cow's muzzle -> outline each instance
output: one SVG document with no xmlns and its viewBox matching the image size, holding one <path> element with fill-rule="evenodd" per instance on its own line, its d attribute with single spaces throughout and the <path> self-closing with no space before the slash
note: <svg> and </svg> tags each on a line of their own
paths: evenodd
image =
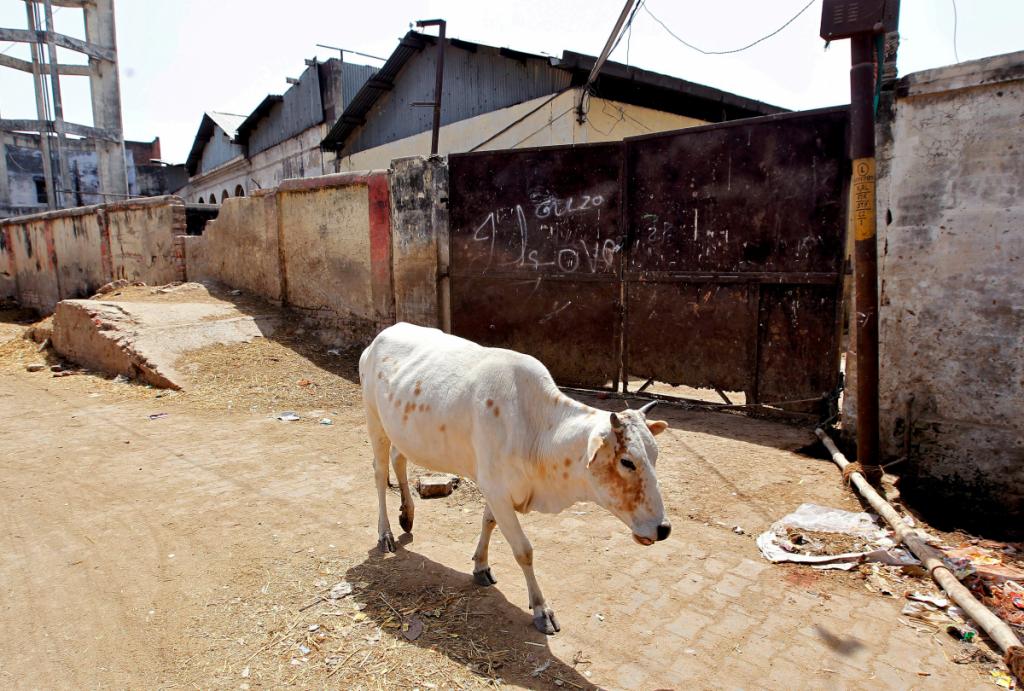
<svg viewBox="0 0 1024 691">
<path fill-rule="evenodd" d="M 671 525 L 667 520 L 658 526 L 657 531 L 657 540 L 660 541 L 664 540 L 668 538 L 671 532 Z"/>
</svg>

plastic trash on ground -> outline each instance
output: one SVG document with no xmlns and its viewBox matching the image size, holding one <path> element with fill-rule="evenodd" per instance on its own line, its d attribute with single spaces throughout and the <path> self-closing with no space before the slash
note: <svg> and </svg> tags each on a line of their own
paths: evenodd
<svg viewBox="0 0 1024 691">
<path fill-rule="evenodd" d="M 801 505 L 792 513 L 773 523 L 770 529 L 759 536 L 756 542 L 763 556 L 772 563 L 789 562 L 810 564 L 816 568 L 850 570 L 860 563 L 868 561 L 898 566 L 919 564 L 918 560 L 907 550 L 896 546 L 889 533 L 877 525 L 877 517 L 864 512 L 852 512 L 808 503 Z"/>
<path fill-rule="evenodd" d="M 294 412 L 290 411 L 286 411 L 279 414 L 275 417 L 279 420 L 286 421 L 296 421 L 300 419 L 299 415 Z"/>
</svg>

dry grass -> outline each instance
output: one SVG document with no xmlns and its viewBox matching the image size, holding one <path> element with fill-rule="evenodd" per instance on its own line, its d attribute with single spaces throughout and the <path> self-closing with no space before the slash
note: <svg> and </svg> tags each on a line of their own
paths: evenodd
<svg viewBox="0 0 1024 691">
<path fill-rule="evenodd" d="M 349 559 L 318 557 L 311 551 L 250 568 L 234 594 L 209 602 L 205 615 L 194 620 L 193 649 L 180 657 L 186 660 L 185 678 L 207 686 L 226 687 L 246 683 L 255 686 L 332 687 L 350 689 L 463 689 L 527 683 L 536 688 L 584 688 L 579 671 L 586 670 L 586 661 L 578 659 L 579 672 L 553 659 L 540 633 L 529 639 L 508 635 L 508 627 L 522 627 L 521 620 L 504 629 L 494 616 L 495 591 L 477 588 L 462 575 L 433 573 L 424 586 L 424 570 L 447 570 L 409 551 L 390 557 L 369 556 L 361 564 Z M 353 587 L 352 595 L 335 600 L 328 597 L 332 586 L 343 580 Z"/>
<path fill-rule="evenodd" d="M 235 410 L 264 414 L 275 414 L 285 411 L 294 411 L 304 418 L 330 417 L 345 408 L 362 404 L 358 382 L 358 352 L 334 350 L 317 342 L 302 327 L 292 324 L 277 331 L 272 339 L 258 338 L 249 343 L 228 346 L 218 345 L 189 353 L 175 364 L 193 382 L 184 396 L 197 407 L 206 409 Z"/>
</svg>

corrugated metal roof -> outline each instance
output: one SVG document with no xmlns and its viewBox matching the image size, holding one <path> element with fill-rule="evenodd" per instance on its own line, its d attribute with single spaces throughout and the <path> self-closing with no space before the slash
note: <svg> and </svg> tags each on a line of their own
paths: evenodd
<svg viewBox="0 0 1024 691">
<path fill-rule="evenodd" d="M 593 86 L 594 92 L 602 97 L 689 116 L 713 122 L 788 112 L 786 109 L 678 78 L 614 62 L 606 62 Z M 596 57 L 565 50 L 556 67 L 573 72 L 573 86 L 580 86 L 585 83 Z"/>
<path fill-rule="evenodd" d="M 203 116 L 185 165 L 187 171 L 190 176 L 194 176 L 197 172 L 202 156 L 204 146 L 214 134 L 214 128 L 218 126 L 232 141 L 236 136 L 237 128 L 247 117 L 243 115 L 214 111 L 206 111 Z"/>
<path fill-rule="evenodd" d="M 240 142 L 245 144 L 249 135 L 260 120 L 268 115 L 274 105 L 283 101 L 285 96 L 272 94 L 265 97 L 257 107 L 245 119 L 237 128 L 237 136 Z"/>
<path fill-rule="evenodd" d="M 226 133 L 233 138 L 236 136 L 238 128 L 247 117 L 244 115 L 215 111 L 208 111 L 206 114 Z"/>
<path fill-rule="evenodd" d="M 561 60 L 455 39 L 447 39 L 442 107 L 442 125 L 509 106 L 584 83 L 596 58 L 565 50 Z M 381 69 L 357 93 L 321 143 L 321 148 L 352 153 L 431 129 L 432 114 L 429 107 L 413 107 L 411 103 L 433 101 L 436 37 L 409 31 Z M 714 122 L 784 112 L 785 109 L 666 75 L 611 62 L 604 66 L 593 90 L 603 97 Z"/>
<path fill-rule="evenodd" d="M 342 66 L 342 107 L 347 106 L 355 97 L 366 82 L 378 72 L 377 68 L 367 65 L 345 62 Z"/>
<path fill-rule="evenodd" d="M 399 44 L 380 69 L 364 83 L 322 142 L 321 147 L 327 149 L 337 149 L 341 147 L 350 133 L 358 126 L 364 124 L 366 115 L 384 92 L 391 90 L 398 74 L 408 61 L 428 44 L 427 38 L 421 34 L 410 31 L 400 40 Z"/>
</svg>

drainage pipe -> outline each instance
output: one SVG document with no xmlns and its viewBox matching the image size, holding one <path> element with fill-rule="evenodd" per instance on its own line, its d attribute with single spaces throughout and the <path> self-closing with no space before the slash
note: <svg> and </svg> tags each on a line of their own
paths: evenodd
<svg viewBox="0 0 1024 691">
<path fill-rule="evenodd" d="M 943 563 L 940 552 L 927 544 L 925 534 L 911 527 L 895 510 L 868 482 L 856 465 L 852 466 L 821 427 L 814 431 L 830 453 L 834 463 L 848 475 L 852 483 L 875 511 L 884 518 L 894 531 L 897 538 L 908 547 L 952 600 L 979 626 L 983 629 L 1005 654 L 1005 661 L 1011 672 L 1024 683 L 1024 646 L 1009 626 L 980 602 L 974 596 Z"/>
</svg>

